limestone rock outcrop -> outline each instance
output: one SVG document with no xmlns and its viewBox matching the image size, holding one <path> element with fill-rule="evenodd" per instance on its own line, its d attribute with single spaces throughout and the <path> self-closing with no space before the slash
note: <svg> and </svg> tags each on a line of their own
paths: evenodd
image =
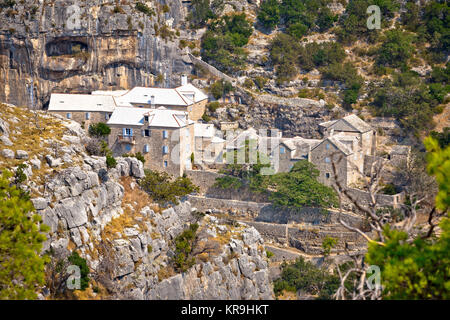
<svg viewBox="0 0 450 320">
<path fill-rule="evenodd" d="M 1 105 L 0 112 L 1 135 L 14 142 L 7 150 L 0 140 L 0 172 L 6 169 L 17 173 L 20 167 L 26 177 L 18 186 L 29 192 L 35 209 L 49 229 L 42 251 L 50 256 L 55 264 L 76 251 L 85 259 L 90 270 L 89 277 L 108 292 L 100 297 L 106 299 L 271 299 L 273 293 L 268 276 L 268 263 L 261 236 L 253 227 L 243 224 L 220 221 L 215 217 L 198 213 L 185 198 L 178 205 L 163 207 L 154 203 L 139 186 L 139 180 L 145 176 L 142 162 L 133 157 L 116 157 L 116 167 L 108 168 L 105 157 L 87 155 L 83 142 L 88 138 L 79 125 L 72 121 L 59 119 L 41 111 L 37 112 L 11 106 Z M 193 264 L 183 271 L 175 267 L 176 238 L 193 223 L 198 223 L 198 229 L 192 249 Z M 47 129 L 33 128 L 26 132 L 29 124 L 21 120 L 29 118 L 35 113 L 41 121 L 47 121 Z M 39 298 L 52 298 L 50 289 L 42 288 Z M 20 120 L 13 126 L 12 114 Z M 31 146 L 26 152 L 17 146 Z M 89 298 L 99 298 L 95 293 Z"/>
</svg>

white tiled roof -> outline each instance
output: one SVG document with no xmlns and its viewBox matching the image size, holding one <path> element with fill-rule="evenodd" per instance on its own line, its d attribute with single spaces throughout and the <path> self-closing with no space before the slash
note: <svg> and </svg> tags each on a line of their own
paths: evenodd
<svg viewBox="0 0 450 320">
<path fill-rule="evenodd" d="M 308 139 L 301 137 L 297 136 L 297 137 L 282 139 L 281 143 L 282 143 L 288 147 L 291 151 L 293 151 L 292 155 L 292 159 L 302 159 L 306 156 L 307 156 L 309 151 L 314 148 L 321 143 L 322 140 L 316 139 Z"/>
<path fill-rule="evenodd" d="M 129 90 L 116 90 L 112 91 L 102 90 L 92 91 L 91 95 L 103 95 L 116 97 L 119 96 L 126 94 Z"/>
<path fill-rule="evenodd" d="M 191 84 L 189 83 L 185 85 L 176 88 L 174 89 L 178 92 L 191 102 L 190 104 L 193 102 L 197 103 L 208 98 L 208 96 L 200 90 Z M 195 101 L 191 100 L 192 94 L 193 93 L 195 93 Z"/>
<path fill-rule="evenodd" d="M 79 94 L 51 94 L 51 96 L 48 111 L 68 111 L 91 112 L 113 112 L 116 106 L 114 100 L 112 96 L 95 95 Z"/>
<path fill-rule="evenodd" d="M 319 124 L 321 126 L 327 128 L 339 130 L 349 131 L 353 131 L 363 133 L 372 130 L 371 126 L 354 114 L 351 114 L 341 119 L 324 122 Z M 348 129 L 342 129 L 346 127 Z"/>
<path fill-rule="evenodd" d="M 162 88 L 140 87 L 135 87 L 122 95 L 114 97 L 118 106 L 130 106 L 133 104 L 151 104 L 151 97 L 154 96 L 154 105 L 179 106 L 187 106 L 208 98 L 203 92 L 191 84 L 187 84 L 176 88 Z"/>
<path fill-rule="evenodd" d="M 195 123 L 194 126 L 194 136 L 197 137 L 211 138 L 214 137 L 215 133 L 215 128 L 213 124 L 197 123 Z"/>
<path fill-rule="evenodd" d="M 125 126 L 127 125 L 140 126 L 144 124 L 144 117 L 149 116 L 149 123 L 148 127 L 156 127 L 179 128 L 187 125 L 193 123 L 193 121 L 187 119 L 187 113 L 183 111 L 178 111 L 163 109 L 156 109 L 125 107 L 117 107 L 112 114 L 107 124 L 114 125 L 120 125 Z"/>
<path fill-rule="evenodd" d="M 123 95 L 115 97 L 116 102 L 118 106 L 131 106 L 131 104 L 150 104 L 150 100 L 153 95 L 155 98 L 154 104 L 158 105 L 166 105 L 181 106 L 185 106 L 188 104 L 186 102 L 176 90 L 167 88 L 155 88 L 139 87 L 135 87 Z"/>
</svg>

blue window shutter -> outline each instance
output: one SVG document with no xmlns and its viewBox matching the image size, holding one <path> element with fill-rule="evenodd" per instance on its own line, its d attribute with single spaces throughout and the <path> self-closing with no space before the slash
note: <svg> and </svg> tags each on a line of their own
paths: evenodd
<svg viewBox="0 0 450 320">
<path fill-rule="evenodd" d="M 126 136 L 126 128 L 121 129 L 123 130 L 122 135 L 125 136 Z"/>
<path fill-rule="evenodd" d="M 133 136 L 133 130 L 134 129 L 130 128 L 130 136 Z"/>
<path fill-rule="evenodd" d="M 144 138 L 145 135 L 145 130 L 141 130 L 141 133 Z"/>
</svg>

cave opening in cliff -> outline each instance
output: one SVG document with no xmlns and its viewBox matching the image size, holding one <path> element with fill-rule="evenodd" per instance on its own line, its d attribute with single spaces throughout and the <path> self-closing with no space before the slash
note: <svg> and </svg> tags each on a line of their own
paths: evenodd
<svg viewBox="0 0 450 320">
<path fill-rule="evenodd" d="M 68 40 L 55 40 L 50 42 L 46 44 L 46 52 L 47 56 L 51 57 L 60 56 L 74 56 L 79 54 L 88 53 L 88 45 L 80 41 Z"/>
</svg>

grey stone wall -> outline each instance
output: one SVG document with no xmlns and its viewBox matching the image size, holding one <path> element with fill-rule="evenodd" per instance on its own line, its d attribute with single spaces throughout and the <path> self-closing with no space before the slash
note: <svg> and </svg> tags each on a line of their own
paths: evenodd
<svg viewBox="0 0 450 320">
<path fill-rule="evenodd" d="M 317 208 L 303 208 L 300 210 L 289 210 L 277 208 L 269 203 L 261 203 L 246 201 L 213 198 L 189 195 L 188 198 L 193 207 L 200 211 L 210 211 L 215 212 L 228 213 L 239 216 L 251 217 L 255 217 L 257 221 L 284 224 L 292 222 L 299 223 L 307 223 L 315 225 L 324 224 L 335 224 L 339 223 L 339 215 L 337 211 L 333 210 L 324 211 Z M 351 225 L 361 227 L 363 222 L 363 217 L 355 214 L 344 212 L 341 215 L 341 219 Z"/>
<path fill-rule="evenodd" d="M 196 57 L 189 53 L 189 57 L 194 65 L 198 65 L 205 69 L 211 74 L 214 76 L 230 82 L 235 82 L 237 81 L 233 78 L 225 74 L 206 62 Z"/>
</svg>

